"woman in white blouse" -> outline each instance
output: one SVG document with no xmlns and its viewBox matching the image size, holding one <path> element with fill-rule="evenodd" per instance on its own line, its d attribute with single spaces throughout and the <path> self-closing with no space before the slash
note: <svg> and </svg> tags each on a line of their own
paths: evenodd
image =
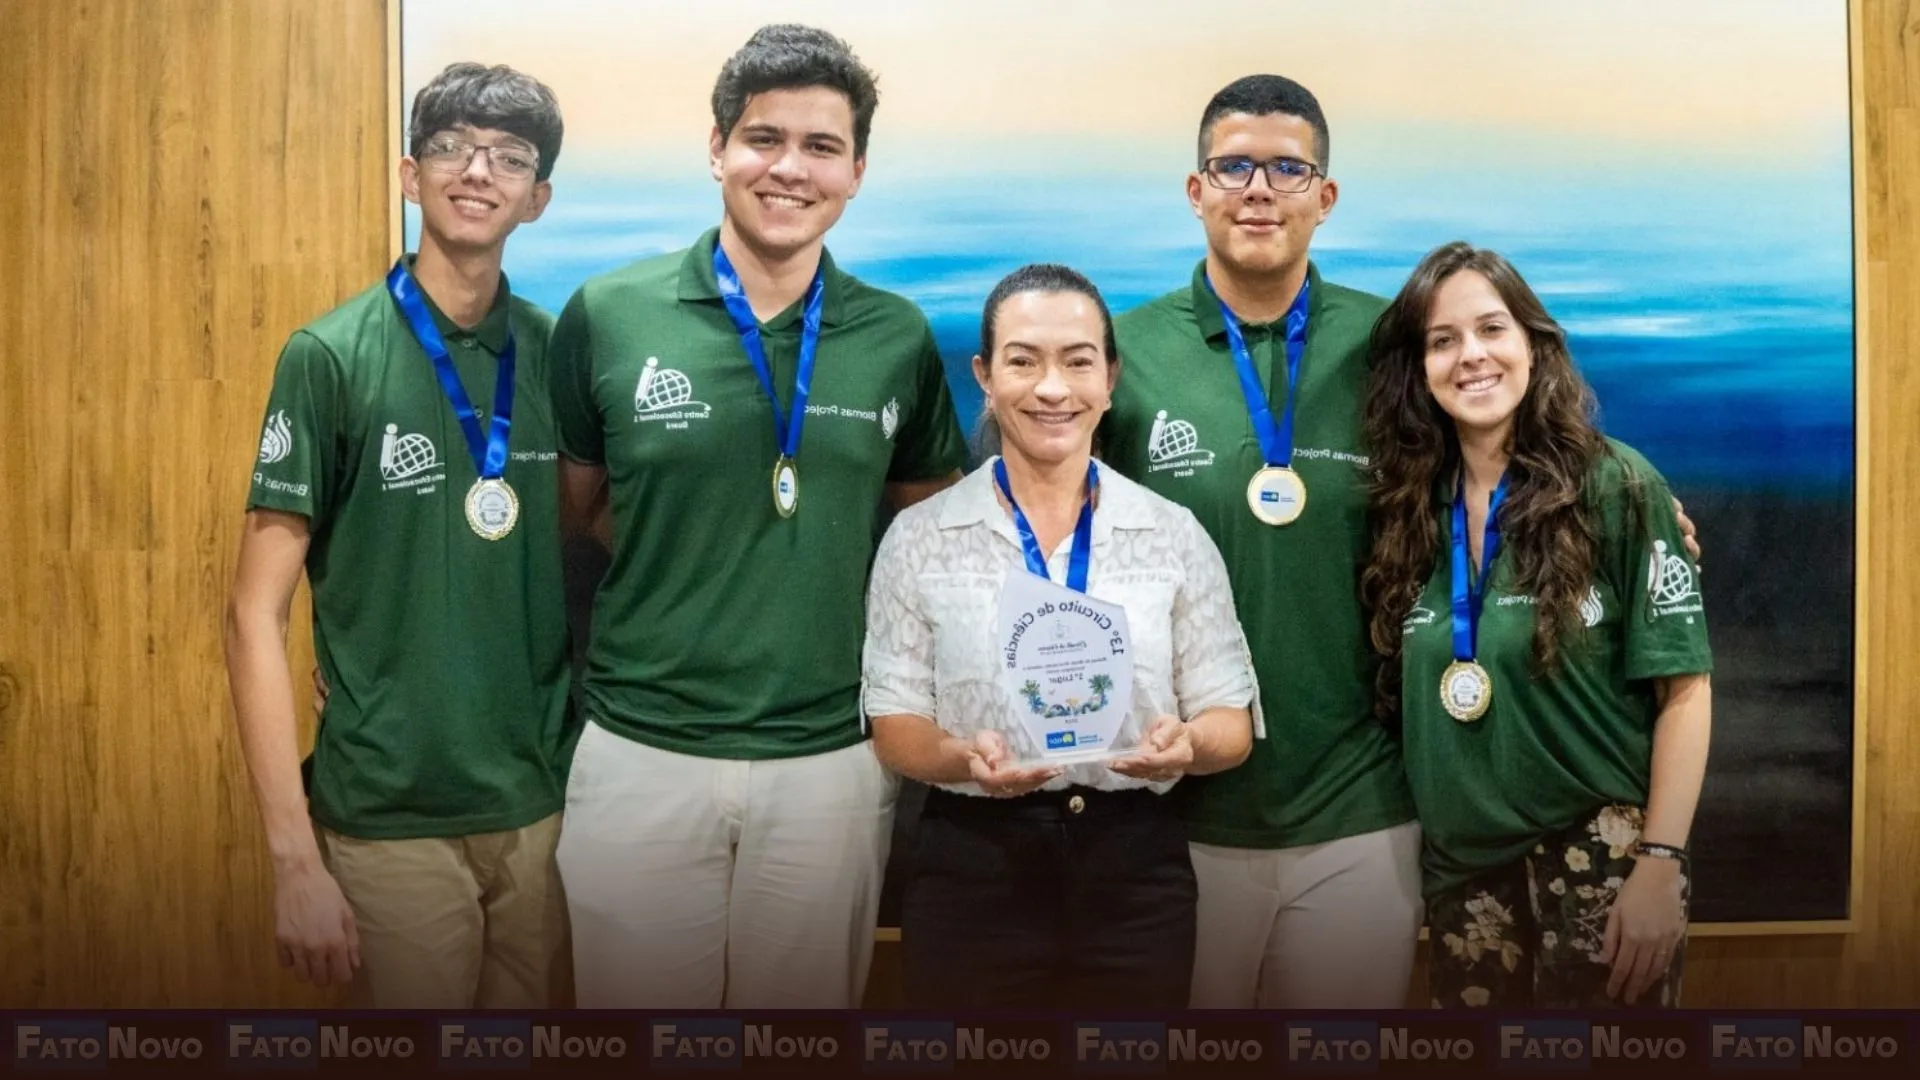
<svg viewBox="0 0 1920 1080">
<path fill-rule="evenodd" d="M 1195 936 L 1195 884 L 1181 821 L 1164 795 L 1182 775 L 1226 770 L 1246 759 L 1254 732 L 1255 680 L 1220 554 L 1190 512 L 1092 461 L 1094 434 L 1120 372 L 1108 309 L 1091 281 L 1064 266 L 1034 265 L 1015 271 L 994 288 L 983 313 L 981 353 L 972 362 L 1004 455 L 898 517 L 880 546 L 869 588 L 863 703 L 881 762 L 932 787 L 918 830 L 902 912 L 905 992 L 915 1006 L 1105 1005 L 1179 1008 L 1187 1003 Z M 1038 685 L 1015 688 L 1004 674 L 1010 647 L 1001 596 L 1028 596 L 1037 588 L 1123 609 L 1132 705 L 1106 745 L 1121 756 L 1064 763 L 1049 760 L 1071 736 L 1036 733 L 1021 718 Z"/>
</svg>

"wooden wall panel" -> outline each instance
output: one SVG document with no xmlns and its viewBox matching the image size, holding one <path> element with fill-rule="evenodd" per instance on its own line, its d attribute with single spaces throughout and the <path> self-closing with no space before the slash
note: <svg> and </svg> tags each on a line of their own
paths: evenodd
<svg viewBox="0 0 1920 1080">
<path fill-rule="evenodd" d="M 374 280 L 386 258 L 386 14 L 384 0 L 8 0 L 0 14 L 6 45 L 0 78 L 14 195 L 0 204 L 0 293 L 8 298 L 0 324 L 0 495 L 0 862 L 0 1006 L 297 1005 L 319 1000 L 274 968 L 267 864 L 233 729 L 221 657 L 220 618 L 273 359 L 289 331 Z M 293 664 L 303 680 L 311 648 L 300 611 Z"/>
<path fill-rule="evenodd" d="M 218 623 L 273 356 L 289 331 L 376 279 L 388 249 L 387 24 L 384 0 L 0 0 L 0 130 L 12 182 L 0 212 L 0 648 L 0 1007 L 309 1005 L 323 1000 L 273 967 L 268 871 L 226 699 Z M 1863 888 L 1855 935 L 1700 939 L 1692 943 L 1686 997 L 1695 1006 L 1920 1006 L 1920 590 L 1920 281 L 1920 0 L 1855 0 L 1862 138 L 1864 403 L 1862 682 L 1864 767 Z M 296 611 L 294 670 L 304 677 L 309 655 L 304 598 Z"/>
<path fill-rule="evenodd" d="M 1920 551 L 1920 4 L 1912 0 L 1875 0 L 1862 23 L 1864 62 L 1855 87 L 1864 94 L 1868 178 L 1875 185 L 1865 205 L 1867 276 L 1872 309 L 1869 376 L 1862 388 L 1871 413 L 1867 448 L 1873 469 L 1867 489 L 1869 530 L 1866 653 L 1868 718 L 1868 931 L 1860 941 L 1853 995 L 1860 1003 L 1920 1004 L 1920 727 L 1920 567 L 1914 559 Z"/>
</svg>

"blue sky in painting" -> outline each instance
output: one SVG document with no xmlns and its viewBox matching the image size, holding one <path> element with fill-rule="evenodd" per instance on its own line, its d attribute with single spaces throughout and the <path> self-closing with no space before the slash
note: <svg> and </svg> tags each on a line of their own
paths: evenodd
<svg viewBox="0 0 1920 1080">
<path fill-rule="evenodd" d="M 1607 431 L 1644 449 L 1676 484 L 1741 489 L 1790 486 L 1823 494 L 1845 494 L 1852 474 L 1853 423 L 1851 198 L 1843 152 L 1830 165 L 1762 175 L 1747 167 L 1644 169 L 1628 180 L 1562 166 L 1438 180 L 1387 170 L 1346 175 L 1341 202 L 1314 244 L 1322 272 L 1345 284 L 1389 295 L 1430 246 L 1459 237 L 1504 251 L 1530 280 L 1572 335 L 1576 358 L 1598 390 Z M 1204 242 L 1174 176 L 1124 174 L 1106 178 L 1094 199 L 1085 189 L 981 172 L 939 179 L 873 176 L 829 241 L 842 265 L 864 279 L 914 298 L 932 320 L 964 420 L 972 419 L 979 397 L 966 372 L 982 299 L 999 276 L 1025 261 L 1064 261 L 1092 275 L 1120 311 L 1185 282 Z M 711 180 L 567 175 L 547 216 L 513 236 L 507 263 L 517 291 L 556 312 L 583 279 L 640 257 L 680 248 L 717 219 L 719 197 Z"/>
<path fill-rule="evenodd" d="M 1120 310 L 1186 282 L 1203 240 L 1181 192 L 1199 106 L 1234 73 L 1282 70 L 1314 88 L 1334 124 L 1331 167 L 1343 193 L 1315 242 L 1316 261 L 1334 281 L 1391 294 L 1425 250 L 1456 237 L 1506 252 L 1569 330 L 1610 432 L 1642 448 L 1679 485 L 1848 497 L 1854 441 L 1852 195 L 1845 0 L 1611 0 L 1606 4 L 1550 4 L 1532 0 L 1346 0 L 1342 3 L 1124 0 L 939 0 L 880 6 L 865 0 L 736 0 L 694 7 L 668 0 L 550 0 L 536 15 L 520 0 L 410 0 L 404 5 L 399 103 L 449 59 L 487 58 L 543 75 L 566 106 L 567 137 L 549 215 L 512 238 L 507 264 L 520 291 L 556 310 L 588 275 L 686 244 L 720 214 L 704 156 L 713 73 L 757 25 L 795 20 L 847 33 L 884 87 L 864 188 L 829 240 L 838 261 L 868 281 L 914 298 L 931 318 L 964 415 L 979 397 L 966 373 L 981 301 L 998 276 L 1028 260 L 1063 261 L 1090 273 Z"/>
</svg>

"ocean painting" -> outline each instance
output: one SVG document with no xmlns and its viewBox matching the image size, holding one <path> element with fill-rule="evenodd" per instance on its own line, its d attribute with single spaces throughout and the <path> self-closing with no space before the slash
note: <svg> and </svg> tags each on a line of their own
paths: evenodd
<svg viewBox="0 0 1920 1080">
<path fill-rule="evenodd" d="M 1702 923 L 1846 918 L 1852 821 L 1855 478 L 1854 248 L 1845 0 L 1625 0 L 1601 6 L 1498 0 L 1442 5 L 1413 0 L 1222 2 L 946 0 L 922 3 L 728 0 L 699 6 L 644 0 L 404 0 L 398 109 L 445 63 L 466 59 L 513 64 L 553 86 L 568 121 L 550 210 L 511 238 L 506 266 L 516 292 L 556 312 L 587 276 L 685 245 L 720 218 L 719 192 L 707 172 L 708 95 L 721 62 L 764 22 L 805 22 L 835 31 L 879 74 L 881 90 L 863 188 L 828 241 L 843 269 L 915 300 L 930 318 L 964 424 L 981 404 L 970 373 L 983 297 L 1000 275 L 1028 261 L 1063 261 L 1092 276 L 1117 312 L 1184 285 L 1205 244 L 1184 197 L 1200 111 L 1213 91 L 1242 74 L 1277 71 L 1312 87 L 1328 115 L 1338 204 L 1314 240 L 1314 260 L 1328 280 L 1391 296 L 1425 251 L 1455 238 L 1501 250 L 1526 275 L 1570 334 L 1573 355 L 1598 392 L 1603 429 L 1647 454 L 1699 525 L 1705 598 L 1716 660 L 1714 750 L 1694 833 L 1694 920 Z"/>
</svg>

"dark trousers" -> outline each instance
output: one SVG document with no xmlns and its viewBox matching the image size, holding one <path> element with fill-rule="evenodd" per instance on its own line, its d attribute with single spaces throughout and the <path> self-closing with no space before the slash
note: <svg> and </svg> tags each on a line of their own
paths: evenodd
<svg viewBox="0 0 1920 1080">
<path fill-rule="evenodd" d="M 913 1007 L 1100 1006 L 1183 1009 L 1188 1001 L 1196 935 L 1196 886 L 1183 826 L 1167 799 L 1147 791 L 1105 792 L 1078 788 L 1001 800 L 931 791 L 921 818 L 902 910 L 903 977 L 906 997 Z"/>
</svg>

